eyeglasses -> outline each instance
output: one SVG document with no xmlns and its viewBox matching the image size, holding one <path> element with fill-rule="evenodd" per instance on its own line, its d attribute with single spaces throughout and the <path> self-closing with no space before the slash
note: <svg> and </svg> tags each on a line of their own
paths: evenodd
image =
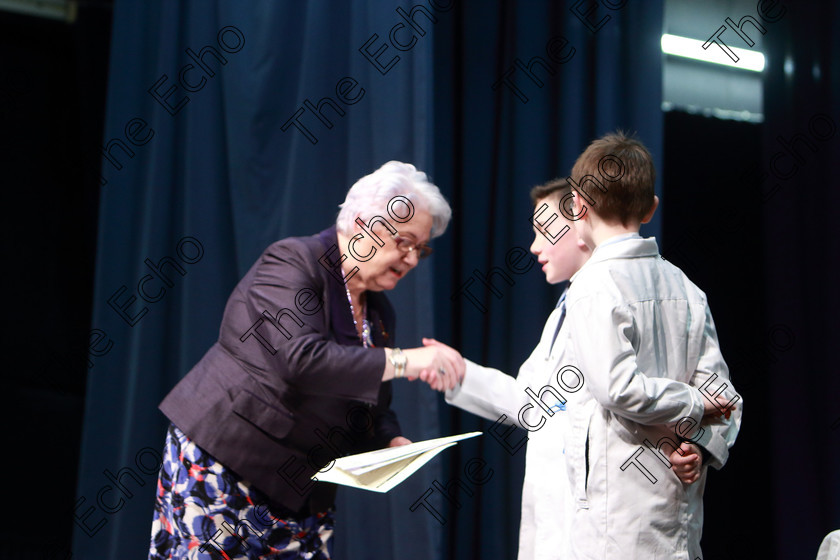
<svg viewBox="0 0 840 560">
<path fill-rule="evenodd" d="M 410 239 L 402 237 L 398 235 L 390 235 L 396 243 L 398 249 L 405 253 L 409 253 L 418 250 L 417 254 L 419 259 L 425 258 L 431 255 L 434 250 L 426 244 L 419 245 Z"/>
</svg>

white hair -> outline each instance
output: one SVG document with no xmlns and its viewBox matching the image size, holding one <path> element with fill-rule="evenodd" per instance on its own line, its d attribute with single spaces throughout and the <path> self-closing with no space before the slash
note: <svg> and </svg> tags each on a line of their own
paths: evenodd
<svg viewBox="0 0 840 560">
<path fill-rule="evenodd" d="M 388 218 L 391 201 L 396 197 L 403 197 L 411 202 L 415 209 L 427 211 L 433 219 L 430 235 L 432 239 L 443 234 L 451 217 L 451 209 L 437 186 L 429 182 L 425 173 L 416 169 L 414 165 L 397 161 L 389 161 L 372 173 L 361 178 L 350 188 L 343 203 L 339 205 L 340 209 L 336 222 L 337 230 L 346 235 L 351 234 L 354 228 L 354 222 L 357 215 L 365 222 L 376 215 Z M 402 201 L 402 207 L 408 206 Z M 406 213 L 401 209 L 400 214 Z"/>
</svg>

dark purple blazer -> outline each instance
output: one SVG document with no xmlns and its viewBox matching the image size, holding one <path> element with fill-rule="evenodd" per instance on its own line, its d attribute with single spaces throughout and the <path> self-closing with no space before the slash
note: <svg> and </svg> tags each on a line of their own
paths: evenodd
<svg viewBox="0 0 840 560">
<path fill-rule="evenodd" d="M 335 457 L 385 446 L 401 432 L 395 416 L 390 409 L 391 383 L 381 381 L 386 361 L 384 348 L 393 341 L 394 311 L 384 294 L 367 291 L 367 305 L 375 348 L 363 348 L 355 329 L 344 287 L 319 261 L 337 242 L 335 226 L 315 236 L 283 239 L 269 246 L 234 289 L 226 305 L 218 341 L 164 399 L 159 408 L 191 440 L 268 496 L 274 506 L 305 515 L 332 506 L 335 486 L 309 480 L 317 471 L 331 466 Z M 336 250 L 327 260 L 333 263 L 341 252 Z"/>
</svg>

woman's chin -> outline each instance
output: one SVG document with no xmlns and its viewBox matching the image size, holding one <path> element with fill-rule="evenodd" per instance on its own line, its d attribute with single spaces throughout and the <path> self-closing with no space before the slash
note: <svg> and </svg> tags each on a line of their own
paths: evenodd
<svg viewBox="0 0 840 560">
<path fill-rule="evenodd" d="M 374 291 L 390 290 L 396 287 L 398 283 L 404 276 L 399 276 L 392 272 L 393 271 L 389 271 L 378 279 L 377 286 Z"/>
</svg>

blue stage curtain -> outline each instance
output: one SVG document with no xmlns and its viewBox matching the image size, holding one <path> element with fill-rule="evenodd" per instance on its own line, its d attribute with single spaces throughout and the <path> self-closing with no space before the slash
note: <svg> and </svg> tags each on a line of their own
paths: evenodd
<svg viewBox="0 0 840 560">
<path fill-rule="evenodd" d="M 424 7 L 437 24 L 414 12 L 415 32 L 396 10 L 411 11 L 413 2 L 327 1 L 178 1 L 115 1 L 106 122 L 103 134 L 102 185 L 93 317 L 95 362 L 88 383 L 73 550 L 75 557 L 89 559 L 146 558 L 156 481 L 155 464 L 162 450 L 167 421 L 156 406 L 217 338 L 219 322 L 229 292 L 265 247 L 281 237 L 313 234 L 332 224 L 349 185 L 390 159 L 407 161 L 434 175 L 432 152 L 432 52 L 435 27 L 451 16 L 442 0 Z M 387 495 L 348 490 L 339 494 L 336 558 L 439 558 L 443 535 L 436 525 L 410 512 L 408 507 L 440 474 L 440 463 L 428 467 Z M 410 274 L 391 295 L 398 317 L 398 346 L 420 346 L 420 336 L 434 334 L 431 284 L 441 259 L 431 258 Z M 418 440 L 441 435 L 437 412 L 441 396 L 418 384 L 396 383 L 394 405 L 407 437 Z M 303 104 L 321 105 L 323 121 Z M 165 265 L 166 285 L 153 269 Z"/>
<path fill-rule="evenodd" d="M 530 188 L 558 176 L 567 176 L 575 159 L 592 139 L 619 128 L 637 135 L 652 152 L 658 171 L 662 168 L 661 58 L 662 2 L 483 2 L 467 0 L 458 3 L 452 14 L 436 31 L 436 168 L 440 183 L 451 186 L 454 212 L 453 234 L 439 256 L 452 264 L 448 274 L 436 277 L 435 291 L 439 332 L 468 358 L 515 375 L 539 339 L 544 322 L 557 301 L 561 287 L 548 287 L 538 265 L 524 271 L 528 259 L 517 261 L 532 243 Z M 447 558 L 497 560 L 516 558 L 525 448 L 512 455 L 486 433 L 492 423 L 453 409 L 442 411 L 442 424 L 452 433 L 482 428 L 486 436 L 460 445 L 447 458 L 448 473 L 446 481 L 458 504 L 436 492 L 428 501 L 443 513 L 448 537 Z M 464 470 L 473 458 L 487 463 L 474 477 L 482 484 L 470 483 Z M 659 219 L 642 229 L 643 235 L 659 235 Z M 496 294 L 481 284 L 488 273 Z M 460 292 L 469 281 L 473 301 Z M 520 430 L 509 438 L 515 442 L 527 434 Z M 668 207 L 665 199 L 657 213 Z"/>
<path fill-rule="evenodd" d="M 823 536 L 840 526 L 840 378 L 837 374 L 836 334 L 840 305 L 836 280 L 840 267 L 836 225 L 840 207 L 840 183 L 836 166 L 840 156 L 840 42 L 840 8 L 835 1 L 772 5 L 757 22 L 763 27 L 767 58 L 764 105 L 763 162 L 752 174 L 761 182 L 761 197 L 755 201 L 762 215 L 766 322 L 763 326 L 768 341 L 769 369 L 765 374 L 770 389 L 768 430 L 773 440 L 768 452 L 774 485 L 768 489 L 774 500 L 772 536 L 777 558 L 814 559 Z"/>
</svg>

